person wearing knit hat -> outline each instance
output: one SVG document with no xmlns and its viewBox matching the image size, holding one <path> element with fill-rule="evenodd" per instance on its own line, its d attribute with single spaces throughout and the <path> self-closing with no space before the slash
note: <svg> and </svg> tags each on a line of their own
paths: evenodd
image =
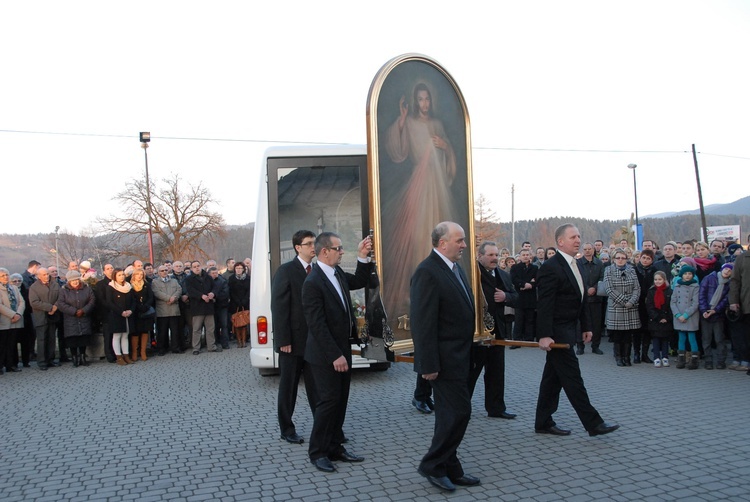
<svg viewBox="0 0 750 502">
<path fill-rule="evenodd" d="M 742 254 L 742 246 L 736 243 L 729 246 L 728 245 L 727 252 L 726 262 L 734 262 L 736 258 L 737 254 Z"/>
<path fill-rule="evenodd" d="M 71 270 L 66 273 L 67 284 L 61 288 L 56 304 L 59 310 L 63 315 L 64 337 L 73 357 L 73 367 L 88 366 L 85 351 L 93 331 L 91 316 L 95 305 L 95 301 L 92 288 L 81 281 L 81 274 L 76 270 Z"/>
<path fill-rule="evenodd" d="M 696 336 L 700 324 L 699 303 L 699 285 L 695 275 L 696 268 L 684 262 L 679 271 L 679 276 L 673 284 L 673 292 L 671 300 L 671 307 L 674 318 L 673 327 L 678 333 L 678 362 L 676 368 L 681 369 L 686 367 L 686 342 L 689 338 L 692 354 L 688 369 L 698 369 L 699 348 Z"/>
<path fill-rule="evenodd" d="M 706 370 L 714 369 L 714 363 L 717 369 L 726 369 L 727 346 L 725 341 L 726 319 L 725 312 L 729 304 L 728 300 L 731 276 L 734 266 L 730 262 L 721 266 L 720 272 L 713 272 L 706 276 L 700 284 L 699 295 L 700 320 L 702 343 L 704 354 L 704 366 Z M 714 352 L 712 341 L 716 348 Z"/>
</svg>

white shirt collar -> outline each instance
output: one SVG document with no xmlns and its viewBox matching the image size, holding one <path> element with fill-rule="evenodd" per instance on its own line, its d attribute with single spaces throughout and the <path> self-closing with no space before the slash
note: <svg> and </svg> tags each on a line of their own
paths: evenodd
<svg viewBox="0 0 750 502">
<path fill-rule="evenodd" d="M 442 258 L 442 259 L 451 270 L 452 270 L 455 263 L 446 257 L 435 248 L 432 249 Z"/>
</svg>

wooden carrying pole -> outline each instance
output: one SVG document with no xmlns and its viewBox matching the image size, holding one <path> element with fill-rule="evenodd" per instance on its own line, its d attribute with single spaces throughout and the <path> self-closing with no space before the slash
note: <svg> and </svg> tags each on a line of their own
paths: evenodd
<svg viewBox="0 0 750 502">
<path fill-rule="evenodd" d="M 487 345 L 511 346 L 539 348 L 538 342 L 529 341 L 509 340 L 488 339 L 483 341 L 482 340 L 482 344 Z M 550 345 L 550 348 L 555 349 L 569 349 L 571 345 L 563 343 L 554 343 Z"/>
</svg>

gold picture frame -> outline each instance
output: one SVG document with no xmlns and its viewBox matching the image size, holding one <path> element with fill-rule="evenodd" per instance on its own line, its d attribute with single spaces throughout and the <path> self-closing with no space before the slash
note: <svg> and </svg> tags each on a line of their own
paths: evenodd
<svg viewBox="0 0 750 502">
<path fill-rule="evenodd" d="M 367 105 L 368 185 L 370 196 L 370 221 L 375 234 L 374 251 L 381 283 L 380 294 L 396 343 L 408 346 L 411 339 L 409 320 L 409 281 L 417 265 L 428 256 L 432 248 L 430 234 L 437 223 L 448 220 L 458 222 L 465 230 L 467 247 L 461 262 L 474 291 L 477 308 L 476 326 L 480 326 L 482 298 L 476 295 L 480 286 L 474 254 L 475 249 L 470 122 L 465 100 L 455 80 L 438 62 L 421 54 L 404 54 L 389 61 L 379 70 L 370 87 Z"/>
</svg>

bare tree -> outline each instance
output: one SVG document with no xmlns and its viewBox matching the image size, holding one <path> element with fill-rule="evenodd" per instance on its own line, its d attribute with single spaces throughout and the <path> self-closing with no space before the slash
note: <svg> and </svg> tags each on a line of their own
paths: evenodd
<svg viewBox="0 0 750 502">
<path fill-rule="evenodd" d="M 484 241 L 498 241 L 502 236 L 502 232 L 499 225 L 495 220 L 497 216 L 495 212 L 491 209 L 489 201 L 483 193 L 475 201 L 475 237 L 477 246 Z"/>
<path fill-rule="evenodd" d="M 209 191 L 200 183 L 196 186 L 189 184 L 185 188 L 176 174 L 171 179 L 152 181 L 150 194 L 151 202 L 150 207 L 155 256 L 176 257 L 195 255 L 205 257 L 206 253 L 201 247 L 200 242 L 212 244 L 225 235 L 223 216 L 211 210 L 211 206 L 216 203 Z M 99 219 L 99 223 L 105 228 L 119 237 L 122 253 L 132 256 L 144 256 L 145 238 L 149 223 L 149 205 L 147 201 L 148 194 L 145 180 L 135 180 L 126 184 L 125 189 L 115 197 L 122 209 L 122 215 Z M 136 236 L 144 237 L 144 239 L 132 239 Z"/>
<path fill-rule="evenodd" d="M 49 250 L 49 259 L 52 264 L 56 261 L 55 253 L 58 253 L 60 267 L 64 270 L 72 260 L 78 263 L 84 260 L 88 260 L 99 270 L 103 269 L 103 264 L 112 262 L 121 254 L 116 243 L 114 234 L 97 235 L 91 227 L 83 230 L 79 235 L 64 230 L 58 234 L 57 249 L 55 245 L 55 234 L 50 234 L 44 237 L 44 247 Z"/>
</svg>

